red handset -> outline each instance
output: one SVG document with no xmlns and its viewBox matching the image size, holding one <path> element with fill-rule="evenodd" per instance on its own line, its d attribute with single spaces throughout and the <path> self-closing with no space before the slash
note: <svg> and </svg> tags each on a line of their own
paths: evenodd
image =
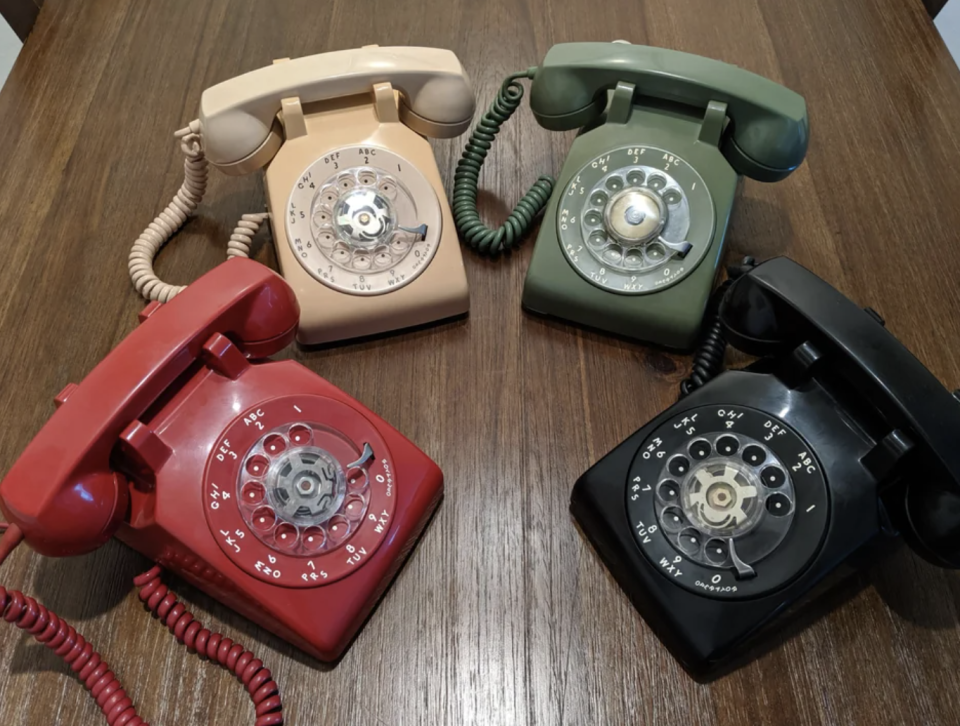
<svg viewBox="0 0 960 726">
<path fill-rule="evenodd" d="M 77 386 L 69 386 L 57 397 L 58 409 L 0 484 L 0 510 L 37 552 L 53 556 L 83 553 L 102 544 L 113 535 L 254 621 L 321 660 L 332 661 L 341 655 L 416 541 L 442 495 L 442 472 L 422 451 L 367 408 L 296 362 L 259 360 L 287 346 L 295 334 L 299 311 L 292 291 L 278 275 L 254 262 L 239 258 L 228 261 L 198 280 L 168 304 L 150 304 L 141 315 L 141 324 Z M 154 576 L 144 578 L 144 598 L 190 646 L 209 652 L 213 645 L 177 611 L 180 623 L 168 612 L 170 597 Z"/>
</svg>

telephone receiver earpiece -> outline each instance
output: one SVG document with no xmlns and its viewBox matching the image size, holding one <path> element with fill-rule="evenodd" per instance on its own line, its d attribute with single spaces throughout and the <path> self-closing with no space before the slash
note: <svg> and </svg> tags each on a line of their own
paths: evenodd
<svg viewBox="0 0 960 726">
<path fill-rule="evenodd" d="M 370 92 L 375 84 L 390 83 L 400 95 L 399 115 L 402 121 L 422 135 L 439 138 L 454 138 L 467 129 L 474 115 L 475 99 L 467 77 L 456 55 L 449 50 L 421 47 L 369 47 L 331 52 L 279 62 L 236 77 L 209 88 L 201 96 L 200 121 L 205 153 L 210 163 L 229 174 L 251 173 L 273 159 L 282 142 L 282 129 L 277 117 L 283 99 L 297 97 L 303 104 Z"/>
<path fill-rule="evenodd" d="M 960 491 L 949 477 L 938 476 L 934 473 L 922 486 L 911 486 L 907 488 L 904 506 L 906 520 L 901 527 L 912 548 L 926 560 L 940 567 L 958 569 L 960 564 Z"/>
<path fill-rule="evenodd" d="M 760 357 L 785 352 L 800 342 L 803 334 L 802 321 L 797 314 L 776 297 L 770 294 L 748 274 L 734 281 L 721 300 L 718 314 L 725 340 L 733 347 L 750 355 Z"/>
<path fill-rule="evenodd" d="M 78 555 L 102 545 L 113 535 L 126 513 L 129 494 L 125 477 L 112 470 L 111 461 L 121 443 L 147 447 L 160 456 L 164 446 L 139 419 L 187 369 L 201 360 L 223 376 L 234 377 L 246 369 L 245 357 L 259 358 L 278 352 L 294 339 L 300 312 L 293 291 L 276 273 L 249 259 L 233 258 L 206 274 L 168 303 L 150 303 L 140 315 L 141 324 L 77 385 L 70 384 L 56 397 L 57 409 L 0 484 L 0 507 L 9 523 L 17 525 L 32 548 L 46 556 Z"/>
<path fill-rule="evenodd" d="M 789 175 L 803 160 L 808 146 L 809 126 L 805 101 L 801 96 L 775 82 L 732 65 L 683 52 L 619 43 L 567 43 L 553 46 L 536 72 L 530 91 L 530 106 L 539 123 L 549 130 L 568 130 L 586 126 L 597 120 L 606 107 L 607 93 L 621 82 L 635 84 L 637 96 L 655 98 L 705 110 L 711 101 L 725 104 L 729 125 L 721 142 L 721 150 L 737 173 L 762 181 L 777 181 Z"/>
</svg>

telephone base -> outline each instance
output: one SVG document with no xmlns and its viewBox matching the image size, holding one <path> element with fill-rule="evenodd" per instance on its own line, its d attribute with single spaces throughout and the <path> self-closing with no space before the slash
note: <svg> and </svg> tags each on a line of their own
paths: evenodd
<svg viewBox="0 0 960 726">
<path fill-rule="evenodd" d="M 524 285 L 522 305 L 527 310 L 675 350 L 688 351 L 696 344 L 700 326 L 722 256 L 724 239 L 739 179 L 716 145 L 699 140 L 703 116 L 663 115 L 659 109 L 634 103 L 625 119 L 609 119 L 581 133 L 574 141 L 545 212 Z M 646 229 L 649 224 L 650 242 L 641 244 L 629 237 Z"/>
<path fill-rule="evenodd" d="M 709 295 L 709 286 L 705 289 L 702 302 L 686 297 L 681 304 L 666 307 L 659 312 L 644 302 L 627 301 L 621 305 L 611 305 L 602 296 L 610 294 L 602 293 L 598 296 L 578 294 L 576 287 L 556 283 L 567 275 L 567 271 L 560 269 L 545 285 L 536 277 L 528 277 L 524 287 L 521 303 L 524 310 L 540 316 L 567 321 L 586 328 L 614 334 L 628 340 L 643 341 L 668 350 L 683 353 L 691 351 L 697 343 L 702 317 Z"/>
<path fill-rule="evenodd" d="M 303 109 L 306 134 L 287 140 L 265 171 L 265 187 L 278 260 L 283 275 L 295 292 L 302 312 L 296 340 L 302 345 L 311 346 L 371 336 L 445 319 L 468 312 L 469 300 L 467 278 L 451 212 L 430 142 L 399 121 L 384 121 L 371 98 L 365 95 L 306 105 Z M 389 103 L 381 92 L 379 104 Z"/>
<path fill-rule="evenodd" d="M 648 625 L 688 672 L 699 680 L 711 680 L 782 641 L 785 623 L 808 623 L 824 612 L 834 595 L 825 595 L 833 585 L 876 560 L 877 554 L 889 551 L 892 541 L 878 497 L 878 484 L 857 462 L 873 445 L 838 413 L 834 399 L 822 388 L 813 384 L 792 390 L 772 374 L 748 370 L 726 372 L 660 414 L 588 470 L 576 483 L 569 506 L 575 521 Z M 693 444 L 710 440 L 718 432 L 744 439 L 730 466 L 744 470 L 749 441 L 759 441 L 768 458 L 778 454 L 795 485 L 790 505 L 793 521 L 784 539 L 770 553 L 753 558 L 754 577 L 745 577 L 729 563 L 699 563 L 667 529 L 670 507 L 660 509 L 666 482 L 657 474 L 659 453 L 664 451 L 663 466 L 670 467 L 677 451 L 697 465 Z"/>
<path fill-rule="evenodd" d="M 461 286 L 457 278 L 436 281 L 428 288 L 422 288 L 409 305 L 404 303 L 404 289 L 375 298 L 354 298 L 332 315 L 330 309 L 313 305 L 301 307 L 301 320 L 296 339 L 301 346 L 309 347 L 347 341 L 355 342 L 360 339 L 446 322 L 468 314 L 470 301 L 465 279 Z"/>
</svg>

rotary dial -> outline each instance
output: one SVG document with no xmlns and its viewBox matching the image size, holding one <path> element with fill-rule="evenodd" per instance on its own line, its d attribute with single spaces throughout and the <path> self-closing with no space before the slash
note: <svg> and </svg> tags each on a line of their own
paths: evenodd
<svg viewBox="0 0 960 726">
<path fill-rule="evenodd" d="M 558 208 L 558 225 L 562 247 L 568 260 L 581 275 L 599 287 L 624 294 L 642 294 L 674 284 L 691 273 L 708 249 L 714 229 L 714 211 L 711 197 L 700 175 L 681 158 L 653 147 L 638 146 L 615 150 L 594 159 L 580 170 L 568 184 Z"/>
<path fill-rule="evenodd" d="M 286 216 L 288 241 L 303 266 L 312 276 L 330 287 L 348 293 L 366 295 L 383 293 L 407 285 L 424 270 L 437 250 L 441 229 L 440 205 L 432 186 L 412 164 L 386 149 L 366 147 L 346 147 L 313 162 L 301 176 L 291 194 Z"/>
<path fill-rule="evenodd" d="M 327 442 L 336 444 L 341 453 L 353 451 L 353 447 L 330 429 L 305 422 L 282 426 L 264 435 L 247 454 L 240 469 L 237 485 L 237 497 L 243 519 L 258 539 L 275 550 L 299 556 L 312 556 L 342 546 L 357 529 L 368 507 L 370 480 L 367 470 L 376 457 L 369 443 L 365 444 L 361 453 L 347 464 L 319 444 Z"/>
<path fill-rule="evenodd" d="M 808 445 L 785 422 L 758 410 L 736 405 L 710 405 L 681 411 L 657 426 L 645 440 L 631 466 L 627 488 L 627 510 L 636 542 L 652 565 L 675 584 L 708 597 L 737 598 L 757 596 L 782 586 L 797 575 L 813 557 L 825 532 L 828 515 L 827 484 Z"/>
<path fill-rule="evenodd" d="M 662 470 L 655 502 L 658 520 L 671 544 L 684 555 L 697 562 L 712 567 L 734 567 L 741 578 L 755 576 L 752 565 L 775 550 L 787 535 L 795 509 L 795 495 L 792 481 L 784 464 L 768 447 L 743 433 L 710 434 L 698 438 L 670 457 Z"/>
<path fill-rule="evenodd" d="M 212 536 L 229 559 L 254 578 L 286 587 L 316 587 L 341 579 L 368 562 L 391 532 L 396 497 L 394 467 L 384 438 L 362 413 L 341 401 L 318 395 L 301 394 L 276 397 L 256 404 L 239 414 L 224 430 L 207 462 L 201 487 L 206 519 Z"/>
</svg>

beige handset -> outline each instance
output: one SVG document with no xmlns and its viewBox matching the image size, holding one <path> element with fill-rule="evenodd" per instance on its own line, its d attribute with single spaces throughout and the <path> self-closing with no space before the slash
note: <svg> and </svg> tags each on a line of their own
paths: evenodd
<svg viewBox="0 0 960 726">
<path fill-rule="evenodd" d="M 265 185 L 269 214 L 245 214 L 231 236 L 227 256 L 248 256 L 251 238 L 269 217 L 282 273 L 296 292 L 301 308 L 300 343 L 313 344 L 369 335 L 425 323 L 466 312 L 469 305 L 466 278 L 456 232 L 432 150 L 424 136 L 448 138 L 466 131 L 475 112 L 474 96 L 460 63 L 451 51 L 429 48 L 372 46 L 277 62 L 209 88 L 202 94 L 200 117 L 176 134 L 185 155 L 185 181 L 171 203 L 140 236 L 130 253 L 129 270 L 136 289 L 147 299 L 167 301 L 184 288 L 161 282 L 153 271 L 153 258 L 199 204 L 205 190 L 209 163 L 229 174 L 244 174 L 265 167 Z"/>
</svg>

